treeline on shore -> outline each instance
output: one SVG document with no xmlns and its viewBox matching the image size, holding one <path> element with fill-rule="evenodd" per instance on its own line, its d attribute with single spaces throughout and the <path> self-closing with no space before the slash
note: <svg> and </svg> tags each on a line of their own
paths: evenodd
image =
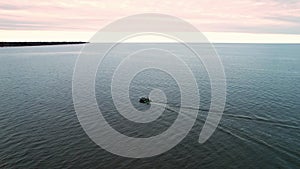
<svg viewBox="0 0 300 169">
<path fill-rule="evenodd" d="M 79 41 L 77 42 L 0 42 L 0 47 L 10 47 L 27 46 L 36 46 L 53 45 L 65 45 L 80 44 L 84 44 L 88 42 L 83 42 Z"/>
</svg>

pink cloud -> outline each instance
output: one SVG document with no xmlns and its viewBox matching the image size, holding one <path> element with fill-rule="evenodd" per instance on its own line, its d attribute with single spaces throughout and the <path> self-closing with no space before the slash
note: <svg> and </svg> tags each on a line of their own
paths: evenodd
<svg viewBox="0 0 300 169">
<path fill-rule="evenodd" d="M 157 0 L 145 1 L 117 0 L 113 1 L 109 0 L 58 0 L 48 1 L 44 0 L 34 1 L 26 1 L 12 0 L 5 2 L 0 2 L 0 30 L 50 30 L 59 30 L 66 31 L 70 30 L 95 31 L 116 19 L 126 16 L 139 13 L 147 13 L 151 12 L 167 14 L 179 17 L 188 21 L 197 26 L 201 31 L 218 32 L 244 32 L 267 33 L 283 33 L 300 34 L 300 2 L 295 2 L 275 0 L 267 0 L 263 1 L 255 0 L 245 0 L 241 1 L 235 0 L 230 1 L 218 0 L 207 0 L 175 1 L 168 0 L 164 1 Z"/>
</svg>

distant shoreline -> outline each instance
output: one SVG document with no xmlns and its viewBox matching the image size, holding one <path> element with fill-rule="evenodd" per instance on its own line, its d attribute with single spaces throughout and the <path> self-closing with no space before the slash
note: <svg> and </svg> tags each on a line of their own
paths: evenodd
<svg viewBox="0 0 300 169">
<path fill-rule="evenodd" d="M 45 46 L 64 45 L 71 45 L 82 44 L 91 43 L 89 42 L 78 41 L 74 42 L 0 42 L 0 48 L 5 47 L 22 47 L 39 46 Z M 226 44 L 243 45 L 300 45 L 300 43 L 221 43 L 217 42 L 219 43 L 208 43 L 211 44 Z M 157 42 L 154 44 L 168 44 L 177 43 L 175 42 L 168 42 L 170 43 L 164 42 Z M 141 44 L 138 42 L 128 42 L 128 44 L 136 44 L 134 43 Z M 196 43 L 191 42 L 186 44 L 202 44 L 200 43 Z M 146 44 L 148 43 L 150 44 L 154 42 L 141 42 Z M 106 43 L 111 43 L 109 42 L 108 42 Z"/>
<path fill-rule="evenodd" d="M 82 44 L 89 43 L 87 42 L 0 42 L 0 47 L 14 47 L 31 46 L 42 46 L 59 45 L 67 45 Z"/>
</svg>

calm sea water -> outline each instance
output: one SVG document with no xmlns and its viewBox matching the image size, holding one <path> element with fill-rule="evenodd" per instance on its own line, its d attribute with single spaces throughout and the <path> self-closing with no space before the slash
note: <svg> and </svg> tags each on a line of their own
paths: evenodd
<svg viewBox="0 0 300 169">
<path fill-rule="evenodd" d="M 2 48 L 0 50 L 0 168 L 168 168 L 298 168 L 300 164 L 300 85 L 300 45 L 240 44 L 214 44 L 225 68 L 227 84 L 227 100 L 223 117 L 217 129 L 211 138 L 203 144 L 198 144 L 198 137 L 206 117 L 210 101 L 210 83 L 204 68 L 200 63 L 182 54 L 182 58 L 188 63 L 196 77 L 201 98 L 199 113 L 197 120 L 193 128 L 184 140 L 174 148 L 158 156 L 142 159 L 134 159 L 122 157 L 112 154 L 99 147 L 85 134 L 77 118 L 72 99 L 72 76 L 76 60 L 82 45 L 65 46 Z M 139 124 L 124 119 L 116 110 L 112 102 L 110 91 L 110 83 L 113 72 L 122 59 L 122 51 L 142 47 L 136 44 L 125 44 L 110 55 L 99 68 L 96 79 L 96 94 L 99 107 L 104 113 L 106 120 L 117 130 L 129 136 L 136 137 L 147 137 L 158 134 L 166 130 L 175 121 L 180 105 L 180 94 L 178 86 L 168 74 L 158 71 L 147 70 L 138 74 L 131 84 L 130 89 L 130 98 L 132 103 L 137 109 L 144 110 L 149 107 L 137 103 L 138 97 L 146 95 L 155 87 L 163 90 L 168 98 L 168 106 L 173 107 L 164 112 L 160 118 L 148 124 Z M 172 44 L 163 44 L 176 53 L 181 51 Z"/>
</svg>

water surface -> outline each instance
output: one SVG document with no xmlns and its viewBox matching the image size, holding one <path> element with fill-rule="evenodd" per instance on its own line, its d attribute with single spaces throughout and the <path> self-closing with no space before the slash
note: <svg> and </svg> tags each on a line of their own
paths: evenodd
<svg viewBox="0 0 300 169">
<path fill-rule="evenodd" d="M 210 101 L 210 85 L 208 77 L 203 65 L 182 53 L 182 58 L 188 63 L 196 77 L 201 98 L 199 113 L 196 123 L 186 138 L 174 148 L 158 156 L 142 159 L 132 159 L 118 156 L 110 153 L 100 148 L 90 140 L 81 127 L 75 114 L 72 98 L 72 78 L 74 66 L 82 45 L 5 48 L 0 48 L 0 168 L 296 168 L 300 166 L 300 112 L 300 87 L 300 45 L 242 44 L 214 44 L 225 68 L 227 84 L 227 98 L 225 111 L 219 126 L 211 138 L 203 144 L 198 144 L 198 137 L 206 117 Z M 166 130 L 176 119 L 180 104 L 180 91 L 173 78 L 164 72 L 147 70 L 138 74 L 131 84 L 130 89 L 130 100 L 138 110 L 147 110 L 147 106 L 136 103 L 138 96 L 149 94 L 152 88 L 159 88 L 166 92 L 169 108 L 155 121 L 148 124 L 137 124 L 126 119 L 117 112 L 112 102 L 110 90 L 111 75 L 123 56 L 122 51 L 142 47 L 135 44 L 127 44 L 109 56 L 100 67 L 96 79 L 96 94 L 98 104 L 108 122 L 117 130 L 129 136 L 136 137 L 147 137 L 158 134 Z M 175 52 L 182 52 L 173 44 L 163 44 Z"/>
</svg>

